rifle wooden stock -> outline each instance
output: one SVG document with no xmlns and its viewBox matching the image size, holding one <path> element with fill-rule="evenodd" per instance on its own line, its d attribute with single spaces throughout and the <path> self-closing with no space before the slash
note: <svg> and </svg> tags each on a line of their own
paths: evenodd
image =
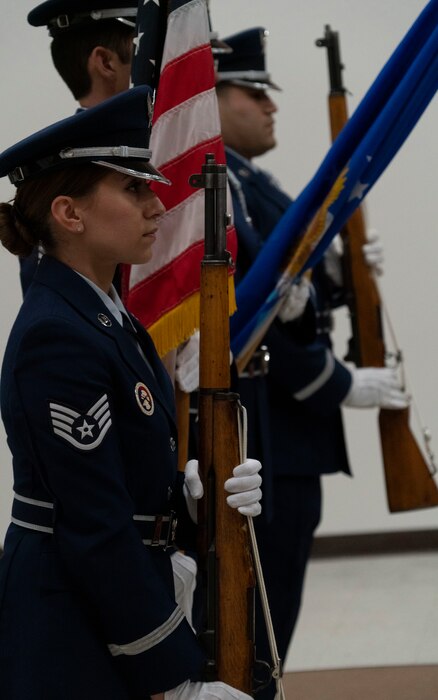
<svg viewBox="0 0 438 700">
<path fill-rule="evenodd" d="M 379 422 L 383 457 L 384 463 L 388 505 L 391 512 L 396 512 L 438 506 L 438 490 L 427 465 L 411 431 L 409 425 L 409 409 L 394 411 L 382 409 L 379 414 Z"/>
<path fill-rule="evenodd" d="M 352 215 L 341 232 L 344 245 L 344 276 L 353 334 L 347 359 L 353 360 L 357 366 L 385 367 L 385 350 L 380 295 L 371 271 L 364 259 L 363 246 L 367 241 L 363 212 L 359 207 Z M 425 460 L 409 427 L 409 409 L 395 410 L 382 409 L 379 413 L 379 424 L 388 506 L 391 512 L 419 509 L 438 505 L 438 490 Z M 317 46 L 325 46 L 328 50 L 331 91 L 328 99 L 332 140 L 336 138 L 348 119 L 346 92 L 342 84 L 338 34 L 326 26 L 324 39 L 317 40 Z"/>
<path fill-rule="evenodd" d="M 207 599 L 205 639 L 210 651 L 208 675 L 251 695 L 254 656 L 253 601 L 255 583 L 247 519 L 227 504 L 224 483 L 232 474 L 233 468 L 241 462 L 238 425 L 240 405 L 238 395 L 230 392 L 228 275 L 229 277 L 229 257 L 221 243 L 213 252 L 211 242 L 207 244 L 208 229 L 212 227 L 210 217 L 216 215 L 219 226 L 225 228 L 225 207 L 207 200 L 217 186 L 226 188 L 226 167 L 215 163 L 212 157 L 207 156 L 203 184 L 206 188 L 206 253 L 201 269 L 200 346 L 199 452 L 200 473 L 204 486 L 204 498 L 200 501 L 198 515 L 200 568 L 206 581 Z M 217 182 L 209 181 L 208 174 L 216 172 L 215 167 L 223 177 Z"/>
</svg>

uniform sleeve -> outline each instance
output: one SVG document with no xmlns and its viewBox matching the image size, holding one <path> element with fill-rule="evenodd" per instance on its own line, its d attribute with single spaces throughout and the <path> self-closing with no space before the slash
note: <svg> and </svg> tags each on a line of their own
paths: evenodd
<svg viewBox="0 0 438 700">
<path fill-rule="evenodd" d="M 38 324 L 28 332 L 19 348 L 14 379 L 18 397 L 16 409 L 29 433 L 41 476 L 53 496 L 55 505 L 54 542 L 67 576 L 92 611 L 99 633 L 134 696 L 142 697 L 174 687 L 189 677 L 197 677 L 203 662 L 203 655 L 193 633 L 174 599 L 172 589 L 166 579 L 168 554 L 145 547 L 133 520 L 135 507 L 129 491 L 121 453 L 120 433 L 123 428 L 123 396 L 114 377 L 115 370 L 104 350 L 90 345 L 89 338 L 68 322 Z M 148 444 L 139 448 L 139 468 L 148 470 Z M 69 429 L 75 424 L 84 440 L 73 437 L 78 432 Z"/>
<path fill-rule="evenodd" d="M 264 340 L 270 351 L 271 359 L 269 370 L 271 382 L 280 385 L 282 394 L 289 392 L 290 397 L 300 402 L 313 412 L 324 415 L 328 415 L 338 410 L 351 385 L 351 375 L 347 368 L 335 358 L 330 347 L 318 340 L 305 344 L 300 344 L 286 328 L 281 328 L 279 323 L 275 322 L 271 327 Z"/>
</svg>

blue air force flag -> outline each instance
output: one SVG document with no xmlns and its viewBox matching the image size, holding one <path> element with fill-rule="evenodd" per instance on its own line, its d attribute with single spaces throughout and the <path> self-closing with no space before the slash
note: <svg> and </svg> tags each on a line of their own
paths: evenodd
<svg viewBox="0 0 438 700">
<path fill-rule="evenodd" d="M 240 356 L 259 327 L 266 326 L 271 309 L 276 307 L 283 286 L 279 281 L 280 272 L 287 260 L 287 252 L 310 231 L 313 238 L 309 254 L 295 274 L 297 278 L 320 259 L 330 242 L 371 189 L 404 142 L 438 89 L 438 0 L 431 0 L 398 46 L 333 144 L 313 178 L 286 212 L 269 237 L 251 268 L 236 290 L 238 311 L 231 319 L 232 350 L 236 358 Z M 320 224 L 315 238 L 315 226 L 309 226 L 317 214 Z"/>
</svg>

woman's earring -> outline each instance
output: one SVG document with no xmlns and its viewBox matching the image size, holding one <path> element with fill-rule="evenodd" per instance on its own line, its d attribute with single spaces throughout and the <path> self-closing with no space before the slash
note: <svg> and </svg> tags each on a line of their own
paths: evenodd
<svg viewBox="0 0 438 700">
<path fill-rule="evenodd" d="M 81 223 L 77 225 L 77 232 L 81 232 L 83 231 L 83 227 L 82 223 Z"/>
</svg>

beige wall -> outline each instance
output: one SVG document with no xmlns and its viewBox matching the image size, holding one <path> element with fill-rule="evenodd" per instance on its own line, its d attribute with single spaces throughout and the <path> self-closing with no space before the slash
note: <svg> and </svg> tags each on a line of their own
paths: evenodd
<svg viewBox="0 0 438 700">
<path fill-rule="evenodd" d="M 283 92 L 275 95 L 279 108 L 277 120 L 278 148 L 258 162 L 273 172 L 292 195 L 297 195 L 317 168 L 329 145 L 326 108 L 327 72 L 324 52 L 313 45 L 327 23 L 340 32 L 342 55 L 346 67 L 345 82 L 352 94 L 348 99 L 351 113 L 397 43 L 426 3 L 420 0 L 308 0 L 210 0 L 213 27 L 224 36 L 251 26 L 269 27 L 268 62 L 275 81 L 283 87 Z M 436 409 L 438 382 L 436 359 L 438 324 L 436 317 L 438 297 L 434 266 L 438 255 L 438 229 L 436 213 L 436 195 L 438 143 L 436 128 L 438 114 L 436 101 L 428 109 L 407 142 L 367 199 L 368 222 L 379 230 L 386 250 L 386 268 L 381 287 L 405 358 L 409 382 L 423 419 L 430 428 L 438 446 L 438 413 Z M 46 30 L 27 27 L 25 16 L 35 3 L 27 0 L 7 4 L 0 30 L 0 78 L 2 101 L 0 120 L 0 150 L 40 127 L 74 112 L 74 102 L 52 67 Z M 386 510 L 375 411 L 350 411 L 345 415 L 347 436 L 355 477 L 333 476 L 324 479 L 325 501 L 324 520 L 319 532 L 326 534 L 433 527 L 437 524 L 438 510 L 389 516 Z M 0 358 L 12 323 L 20 303 L 17 262 L 7 253 L 0 250 Z M 11 487 L 10 456 L 3 433 L 0 431 L 0 542 L 9 518 Z M 341 356 L 347 335 L 346 317 L 342 312 L 337 318 L 336 343 Z M 0 202 L 12 196 L 12 187 L 0 180 Z"/>
</svg>

